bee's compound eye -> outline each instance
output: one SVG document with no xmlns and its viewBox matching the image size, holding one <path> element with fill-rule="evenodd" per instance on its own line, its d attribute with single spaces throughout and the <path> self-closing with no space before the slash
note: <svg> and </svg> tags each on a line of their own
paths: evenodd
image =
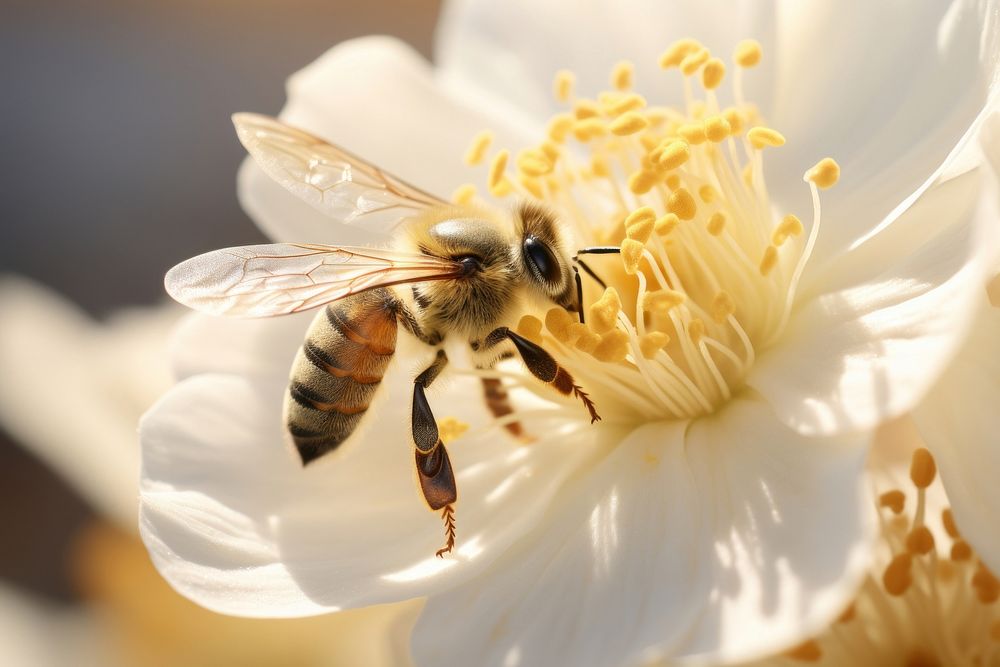
<svg viewBox="0 0 1000 667">
<path fill-rule="evenodd" d="M 526 261 L 536 276 L 543 281 L 550 284 L 560 284 L 562 277 L 562 272 L 560 263 L 551 250 L 546 244 L 535 237 L 529 235 L 524 238 L 523 245 L 523 250 Z"/>
</svg>

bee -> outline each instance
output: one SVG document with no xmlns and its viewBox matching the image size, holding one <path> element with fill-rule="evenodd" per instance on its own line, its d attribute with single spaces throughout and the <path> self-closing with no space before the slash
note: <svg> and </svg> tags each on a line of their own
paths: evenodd
<svg viewBox="0 0 1000 667">
<path fill-rule="evenodd" d="M 395 354 L 398 327 L 436 351 L 433 361 L 414 377 L 411 418 L 414 460 L 420 491 L 431 510 L 442 512 L 447 543 L 435 554 L 440 557 L 454 549 L 457 489 L 452 466 L 425 392 L 449 363 L 445 348 L 454 340 L 469 347 L 478 367 L 491 368 L 501 357 L 519 356 L 530 373 L 559 392 L 580 399 L 594 423 L 600 418 L 590 397 L 545 349 L 510 328 L 529 302 L 546 302 L 582 314 L 582 288 L 555 217 L 545 207 L 522 203 L 509 215 L 481 207 L 452 205 L 311 134 L 266 116 L 242 113 L 232 117 L 242 144 L 268 175 L 290 191 L 342 224 L 360 224 L 393 237 L 391 249 L 292 243 L 234 247 L 211 251 L 178 264 L 165 275 L 165 289 L 176 301 L 208 314 L 249 317 L 277 316 L 320 308 L 292 365 L 284 409 L 285 428 L 304 466 L 340 447 L 362 421 Z M 486 403 L 496 416 L 511 413 L 506 393 L 497 380 L 484 380 Z"/>
</svg>

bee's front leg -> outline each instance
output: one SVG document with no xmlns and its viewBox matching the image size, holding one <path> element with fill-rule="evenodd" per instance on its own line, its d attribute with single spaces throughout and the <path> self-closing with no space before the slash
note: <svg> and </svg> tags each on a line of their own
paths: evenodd
<svg viewBox="0 0 1000 667">
<path fill-rule="evenodd" d="M 536 378 L 552 386 L 563 395 L 572 395 L 580 399 L 589 412 L 592 423 L 599 421 L 600 417 L 593 402 L 580 386 L 575 384 L 573 377 L 543 348 L 505 327 L 499 327 L 491 332 L 484 340 L 484 347 L 488 349 L 506 340 L 510 340 L 528 369 Z"/>
<path fill-rule="evenodd" d="M 455 543 L 455 527 L 453 503 L 457 500 L 457 489 L 453 469 L 446 449 L 440 438 L 436 422 L 424 392 L 447 365 L 448 360 L 444 350 L 438 350 L 435 360 L 415 378 L 411 421 L 412 435 L 415 447 L 415 463 L 422 493 L 431 510 L 442 510 L 446 531 L 446 545 L 435 554 L 440 557 L 451 551 Z"/>
</svg>

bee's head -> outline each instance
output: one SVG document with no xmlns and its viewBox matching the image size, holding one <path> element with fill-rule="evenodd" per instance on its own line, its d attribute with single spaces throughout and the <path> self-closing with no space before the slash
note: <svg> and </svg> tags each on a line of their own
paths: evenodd
<svg viewBox="0 0 1000 667">
<path fill-rule="evenodd" d="M 556 218 L 548 209 L 534 204 L 524 203 L 515 211 L 515 220 L 520 241 L 519 254 L 519 262 L 528 285 L 542 296 L 569 310 L 576 310 L 576 302 L 571 266 L 563 247 L 563 242 L 557 226 Z"/>
</svg>

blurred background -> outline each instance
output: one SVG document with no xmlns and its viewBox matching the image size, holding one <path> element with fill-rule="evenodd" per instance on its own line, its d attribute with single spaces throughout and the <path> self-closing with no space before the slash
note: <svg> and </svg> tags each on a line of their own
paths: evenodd
<svg viewBox="0 0 1000 667">
<path fill-rule="evenodd" d="M 85 424 L 88 397 L 68 394 L 57 362 L 100 361 L 95 355 L 131 354 L 129 363 L 146 364 L 148 351 L 96 348 L 97 324 L 167 328 L 175 313 L 159 314 L 147 308 L 163 302 L 162 275 L 177 261 L 216 247 L 257 242 L 262 238 L 235 200 L 235 174 L 244 152 L 236 139 L 228 116 L 239 109 L 276 114 L 284 102 L 284 79 L 340 41 L 374 32 L 398 36 L 429 57 L 439 0 L 283 0 L 159 0 L 94 0 L 84 3 L 48 0 L 6 0 L 0 10 L 0 135 L 4 152 L 0 164 L 0 216 L 4 239 L 0 244 L 1 306 L 0 327 L 2 394 L 6 412 L 0 412 L 0 586 L 11 603 L 0 600 L 0 615 L 14 615 L 14 626 L 0 618 L 0 645 L 31 635 L 31 618 L 59 624 L 61 641 L 71 646 L 64 622 L 97 604 L 134 621 L 143 614 L 122 601 L 133 588 L 146 591 L 161 615 L 178 604 L 156 586 L 126 519 L 114 523 L 113 493 L 104 490 L 122 482 L 98 477 L 81 486 L 98 490 L 92 497 L 66 478 L 67 459 L 43 454 L 54 442 L 27 442 L 25 423 L 42 418 L 56 424 L 38 437 L 60 440 L 86 462 L 90 425 Z M 229 659 L 220 654 L 203 663 L 189 655 L 183 659 L 112 646 L 110 659 L 126 664 L 221 664 Z M 32 335 L 34 329 L 48 365 L 9 349 Z M 74 310 L 11 276 L 27 277 L 77 305 Z M 21 369 L 38 367 L 40 378 L 28 387 L 19 381 Z M 51 653 L 27 650 L 28 662 L 59 661 Z M 123 420 L 143 409 L 135 403 L 123 411 Z M 56 317 L 39 305 L 47 300 L 61 312 Z M 44 460 L 62 462 L 58 471 L 32 453 L 42 450 Z M 120 437 L 126 441 L 135 424 L 123 423 Z"/>
</svg>

